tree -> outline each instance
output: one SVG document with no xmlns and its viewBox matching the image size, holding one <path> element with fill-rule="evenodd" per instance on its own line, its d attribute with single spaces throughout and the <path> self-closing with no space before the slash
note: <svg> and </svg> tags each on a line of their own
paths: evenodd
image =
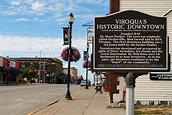
<svg viewBox="0 0 172 115">
<path fill-rule="evenodd" d="M 32 80 L 31 79 L 33 76 L 29 73 L 30 67 L 26 67 L 28 68 L 22 70 L 22 73 L 20 73 L 20 77 L 22 77 L 22 79 L 27 78 L 28 80 Z"/>
</svg>

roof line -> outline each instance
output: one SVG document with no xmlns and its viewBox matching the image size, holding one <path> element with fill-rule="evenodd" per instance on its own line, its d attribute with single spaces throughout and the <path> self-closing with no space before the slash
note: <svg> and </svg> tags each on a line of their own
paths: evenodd
<svg viewBox="0 0 172 115">
<path fill-rule="evenodd" d="M 172 9 L 170 10 L 166 13 L 163 15 L 166 16 L 172 12 Z"/>
</svg>

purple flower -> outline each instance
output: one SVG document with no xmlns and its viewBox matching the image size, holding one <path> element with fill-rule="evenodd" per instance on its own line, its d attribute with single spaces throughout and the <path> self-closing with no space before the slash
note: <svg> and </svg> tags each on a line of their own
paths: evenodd
<svg viewBox="0 0 172 115">
<path fill-rule="evenodd" d="M 30 74 L 33 74 L 34 72 L 35 71 L 31 69 L 27 72 Z"/>
<path fill-rule="evenodd" d="M 71 47 L 71 56 L 70 61 L 74 61 L 77 62 L 80 58 L 81 56 L 77 48 Z M 67 47 L 63 49 L 61 53 L 61 57 L 64 61 L 68 61 L 69 47 Z"/>
<path fill-rule="evenodd" d="M 90 62 L 89 60 L 87 65 L 87 61 L 84 61 L 82 64 L 83 68 L 88 68 L 86 67 L 91 68 L 91 60 Z"/>
<path fill-rule="evenodd" d="M 10 71 L 10 67 L 6 66 L 4 67 L 4 71 L 8 71 L 6 72 Z"/>
</svg>

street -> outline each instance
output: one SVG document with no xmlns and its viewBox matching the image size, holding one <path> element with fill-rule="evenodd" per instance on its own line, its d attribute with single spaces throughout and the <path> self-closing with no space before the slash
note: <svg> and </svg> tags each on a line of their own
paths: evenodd
<svg viewBox="0 0 172 115">
<path fill-rule="evenodd" d="M 65 97 L 67 87 L 66 84 L 33 84 L 33 85 L 15 86 L 0 86 L 0 115 L 26 115 L 36 110 L 45 106 L 47 106 L 46 105 L 63 98 Z M 77 85 L 70 85 L 70 89 L 71 93 L 72 93 L 79 90 L 81 86 Z"/>
</svg>

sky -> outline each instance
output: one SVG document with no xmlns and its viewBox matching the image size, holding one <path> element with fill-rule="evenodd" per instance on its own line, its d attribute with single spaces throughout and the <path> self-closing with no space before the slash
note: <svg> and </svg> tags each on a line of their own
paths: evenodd
<svg viewBox="0 0 172 115">
<path fill-rule="evenodd" d="M 63 66 L 63 67 L 67 67 L 67 63 L 61 59 L 60 55 L 63 48 L 68 47 L 63 45 L 63 31 L 62 27 L 69 27 L 68 18 L 69 13 L 73 13 L 75 19 L 72 28 L 72 46 L 77 48 L 81 54 L 81 58 L 79 61 L 71 63 L 71 67 L 76 67 L 78 70 L 78 75 L 85 77 L 85 70 L 82 66 L 83 60 L 83 51 L 86 50 L 87 36 L 87 29 L 90 26 L 81 26 L 85 24 L 92 25 L 94 20 L 94 16 L 103 16 L 109 13 L 109 0 L 0 0 L 0 56 L 4 57 L 8 56 L 12 58 L 17 57 L 40 57 L 40 50 L 41 52 L 41 57 L 48 57 L 57 58 L 63 61 Z M 89 79 L 93 80 L 92 79 L 93 75 L 89 71 Z M 89 53 L 93 52 L 92 51 L 90 43 Z"/>
</svg>

